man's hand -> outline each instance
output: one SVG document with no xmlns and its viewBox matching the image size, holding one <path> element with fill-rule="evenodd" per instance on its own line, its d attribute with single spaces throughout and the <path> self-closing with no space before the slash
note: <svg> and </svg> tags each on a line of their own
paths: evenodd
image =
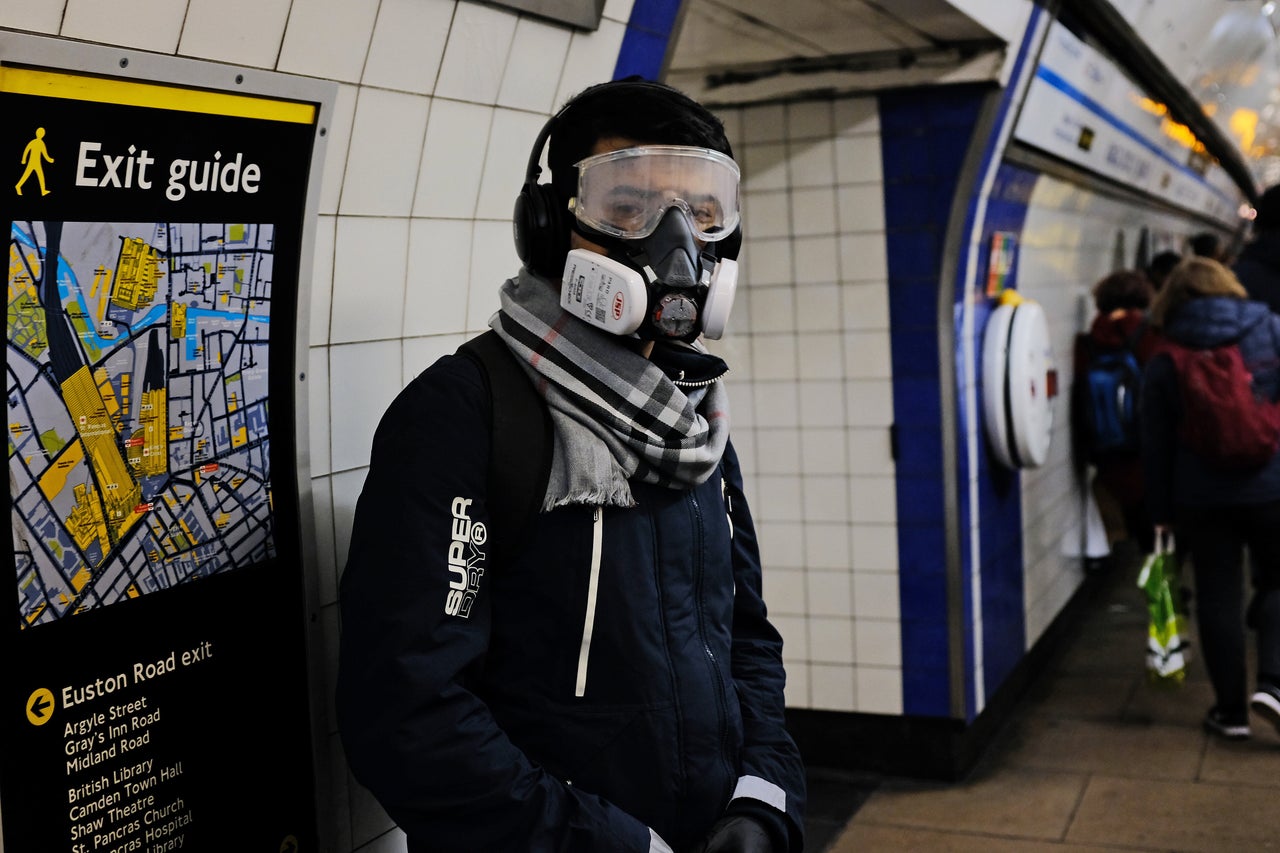
<svg viewBox="0 0 1280 853">
<path fill-rule="evenodd" d="M 708 836 L 700 846 L 696 847 L 693 853 L 775 853 L 775 849 L 768 833 L 760 822 L 750 817 L 742 815 L 734 815 L 723 818 L 714 825 Z"/>
</svg>

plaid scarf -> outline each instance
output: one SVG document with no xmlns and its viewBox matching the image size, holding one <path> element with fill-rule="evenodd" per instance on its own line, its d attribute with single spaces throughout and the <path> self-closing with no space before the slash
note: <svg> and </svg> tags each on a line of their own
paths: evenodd
<svg viewBox="0 0 1280 853">
<path fill-rule="evenodd" d="M 554 435 L 552 467 L 542 511 L 569 504 L 635 506 L 628 479 L 684 490 L 705 481 L 718 466 L 728 438 L 728 398 L 719 377 L 699 387 L 680 389 L 656 363 L 619 344 L 618 338 L 563 313 L 554 286 L 522 269 L 519 275 L 505 283 L 500 292 L 501 308 L 489 322 L 520 362 L 549 406 Z"/>
</svg>

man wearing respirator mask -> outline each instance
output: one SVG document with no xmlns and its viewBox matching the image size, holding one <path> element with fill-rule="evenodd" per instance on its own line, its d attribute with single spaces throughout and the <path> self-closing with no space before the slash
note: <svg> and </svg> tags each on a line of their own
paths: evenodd
<svg viewBox="0 0 1280 853">
<path fill-rule="evenodd" d="M 550 423 L 545 477 L 527 527 L 496 509 L 505 492 L 519 491 L 497 464 L 498 383 L 472 357 L 443 357 L 402 392 L 380 424 L 342 583 L 343 628 L 338 697 L 339 723 L 351 767 L 408 835 L 410 851 L 634 851 L 638 853 L 789 853 L 803 849 L 804 774 L 797 748 L 785 730 L 781 638 L 766 618 L 756 538 L 728 428 L 727 366 L 700 343 L 723 334 L 733 300 L 740 238 L 739 173 L 720 122 L 708 110 L 670 87 L 633 78 L 588 88 L 549 121 L 534 144 L 514 217 L 516 249 L 525 267 L 503 286 L 489 336 L 535 390 Z M 553 182 L 538 184 L 546 144 Z"/>
</svg>

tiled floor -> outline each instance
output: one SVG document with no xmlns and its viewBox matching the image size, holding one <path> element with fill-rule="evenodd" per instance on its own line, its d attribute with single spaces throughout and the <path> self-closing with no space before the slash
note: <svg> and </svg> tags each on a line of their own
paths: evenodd
<svg viewBox="0 0 1280 853">
<path fill-rule="evenodd" d="M 1280 850 L 1280 734 L 1255 717 L 1251 741 L 1227 743 L 1202 733 L 1200 722 L 1213 696 L 1201 661 L 1193 660 L 1187 682 L 1176 690 L 1147 684 L 1141 659 L 1146 627 L 1143 593 L 1131 583 L 1137 568 L 1100 579 L 1077 623 L 970 776 L 961 783 L 946 784 L 896 780 L 817 780 L 809 850 L 830 853 L 865 853 L 869 851 L 944 851 L 948 853 L 1084 851 L 1203 851 L 1207 853 Z M 843 787 L 853 817 L 839 831 L 836 804 Z"/>
</svg>

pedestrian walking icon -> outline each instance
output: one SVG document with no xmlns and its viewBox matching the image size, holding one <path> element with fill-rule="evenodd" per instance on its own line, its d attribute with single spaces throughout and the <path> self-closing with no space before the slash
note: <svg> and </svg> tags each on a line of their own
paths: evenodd
<svg viewBox="0 0 1280 853">
<path fill-rule="evenodd" d="M 37 688 L 29 697 L 26 708 L 27 717 L 32 725 L 39 726 L 44 724 L 50 720 L 55 706 L 54 696 L 51 691 L 45 688 Z"/>
<path fill-rule="evenodd" d="M 53 158 L 49 156 L 44 140 L 45 130 L 42 126 L 36 129 L 35 136 L 27 145 L 23 153 L 21 162 L 27 167 L 15 188 L 18 195 L 22 195 L 22 187 L 34 172 L 38 180 L 42 195 L 48 195 L 50 191 L 46 187 L 45 178 L 43 170 L 43 161 L 54 163 Z"/>
</svg>

